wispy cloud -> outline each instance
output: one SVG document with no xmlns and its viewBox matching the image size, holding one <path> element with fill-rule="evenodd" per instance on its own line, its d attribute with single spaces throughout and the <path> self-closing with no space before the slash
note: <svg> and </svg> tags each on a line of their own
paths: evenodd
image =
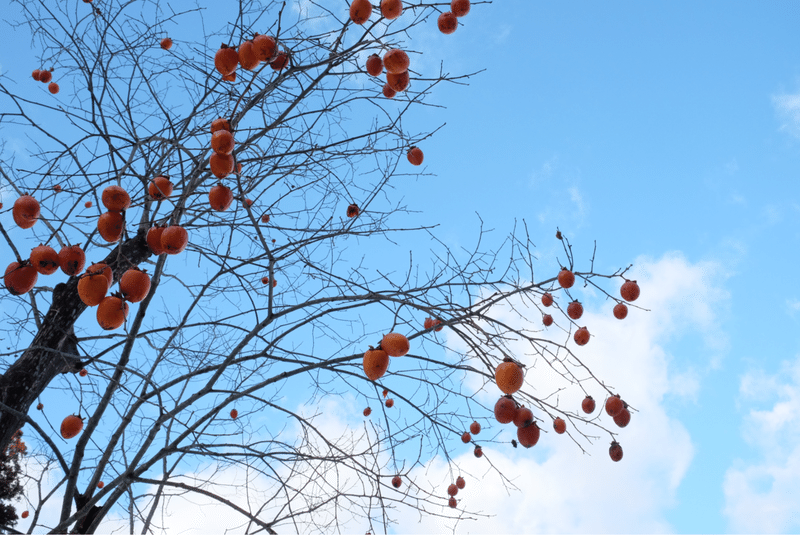
<svg viewBox="0 0 800 535">
<path fill-rule="evenodd" d="M 775 108 L 781 121 L 781 130 L 788 131 L 792 136 L 800 137 L 800 94 L 785 94 L 772 97 L 772 101 Z"/>
<path fill-rule="evenodd" d="M 573 186 L 569 188 L 570 197 L 571 201 L 575 204 L 575 214 L 579 221 L 585 217 L 586 209 L 583 198 L 580 192 L 577 187 Z"/>
<path fill-rule="evenodd" d="M 779 373 L 768 375 L 762 370 L 755 370 L 744 375 L 740 383 L 740 400 L 751 405 L 760 405 L 765 402 L 770 406 L 765 409 L 751 409 L 743 421 L 742 432 L 744 439 L 758 450 L 760 456 L 752 462 L 738 460 L 727 470 L 724 485 L 726 503 L 724 513 L 728 519 L 731 531 L 755 533 L 786 533 L 800 530 L 796 490 L 800 485 L 800 413 L 797 409 L 800 404 L 800 357 L 791 362 L 784 362 Z"/>
</svg>

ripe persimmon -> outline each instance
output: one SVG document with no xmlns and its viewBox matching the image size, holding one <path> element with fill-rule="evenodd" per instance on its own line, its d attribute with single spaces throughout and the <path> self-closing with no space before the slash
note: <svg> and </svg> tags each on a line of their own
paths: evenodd
<svg viewBox="0 0 800 535">
<path fill-rule="evenodd" d="M 408 88 L 410 81 L 408 70 L 398 74 L 387 73 L 386 76 L 387 83 L 391 89 L 397 92 L 404 92 Z"/>
<path fill-rule="evenodd" d="M 394 402 L 392 398 L 390 398 L 385 401 L 385 406 L 388 408 L 392 408 L 394 404 Z"/>
<path fill-rule="evenodd" d="M 210 129 L 212 134 L 219 130 L 225 130 L 230 132 L 232 130 L 230 123 L 227 119 L 221 117 L 212 121 Z"/>
<path fill-rule="evenodd" d="M 36 199 L 29 195 L 22 195 L 15 202 L 12 209 L 12 215 L 15 222 L 20 228 L 27 229 L 32 227 L 36 222 L 40 215 L 40 205 Z"/>
<path fill-rule="evenodd" d="M 614 317 L 620 320 L 625 319 L 628 313 L 628 307 L 623 303 L 617 303 L 613 309 L 613 313 Z"/>
<path fill-rule="evenodd" d="M 545 326 L 549 326 L 553 324 L 553 319 L 551 315 L 550 314 L 546 314 L 544 315 L 543 316 L 543 323 Z"/>
<path fill-rule="evenodd" d="M 640 289 L 636 281 L 625 280 L 627 281 L 622 285 L 620 289 L 620 293 L 623 299 L 629 302 L 633 302 L 639 297 L 640 293 Z"/>
<path fill-rule="evenodd" d="M 372 6 L 369 0 L 353 0 L 350 6 L 349 11 L 350 17 L 354 24 L 363 25 L 369 18 L 372 12 Z"/>
<path fill-rule="evenodd" d="M 441 33 L 448 35 L 454 33 L 458 26 L 458 22 L 456 17 L 451 11 L 447 11 L 440 14 L 437 20 L 437 24 L 439 29 Z"/>
<path fill-rule="evenodd" d="M 372 408 L 368 407 L 364 409 L 363 414 L 366 417 L 370 416 L 371 412 L 371 409 Z"/>
<path fill-rule="evenodd" d="M 60 90 L 60 86 L 56 83 L 51 81 L 48 85 L 48 91 L 52 94 L 58 94 Z"/>
<path fill-rule="evenodd" d="M 575 300 L 568 305 L 567 312 L 568 316 L 574 320 L 579 319 L 582 315 L 584 311 L 582 304 L 579 301 Z"/>
<path fill-rule="evenodd" d="M 40 76 L 39 81 L 43 83 L 49 83 L 52 79 L 52 71 L 48 70 L 41 70 L 40 72 Z"/>
<path fill-rule="evenodd" d="M 153 254 L 159 255 L 165 253 L 166 251 L 162 245 L 161 240 L 165 227 L 156 225 L 156 226 L 149 228 L 146 239 L 148 247 L 149 247 Z"/>
<path fill-rule="evenodd" d="M 231 154 L 234 148 L 234 138 L 232 133 L 227 130 L 217 130 L 212 134 L 211 143 L 212 149 L 216 152 L 222 154 Z"/>
<path fill-rule="evenodd" d="M 26 518 L 29 516 L 29 511 L 26 510 L 21 513 L 21 518 L 25 519 Z"/>
<path fill-rule="evenodd" d="M 519 407 L 516 411 L 513 420 L 514 425 L 517 427 L 524 427 L 528 425 L 533 422 L 534 417 L 533 413 L 530 408 L 524 407 Z"/>
<path fill-rule="evenodd" d="M 212 172 L 217 178 L 224 178 L 232 172 L 234 168 L 234 158 L 232 154 L 227 154 L 215 152 L 210 156 L 209 165 Z"/>
<path fill-rule="evenodd" d="M 623 457 L 623 451 L 621 447 L 617 441 L 612 441 L 611 445 L 609 449 L 609 455 L 612 461 L 616 462 L 620 461 Z"/>
<path fill-rule="evenodd" d="M 410 344 L 407 338 L 403 335 L 399 333 L 392 333 L 387 334 L 382 338 L 380 346 L 390 357 L 400 357 L 406 355 L 410 349 Z"/>
<path fill-rule="evenodd" d="M 124 217 L 122 213 L 117 211 L 108 211 L 99 216 L 97 223 L 98 232 L 104 240 L 110 243 L 116 242 L 121 239 L 124 229 Z"/>
<path fill-rule="evenodd" d="M 453 497 L 450 497 L 448 503 L 449 507 L 454 508 L 456 508 L 457 504 L 457 500 Z M 479 447 L 476 447 L 476 458 L 482 456 L 482 451 L 478 456 L 477 449 Z"/>
<path fill-rule="evenodd" d="M 45 275 L 49 275 L 58 270 L 59 266 L 58 254 L 52 247 L 41 244 L 40 245 L 31 250 L 30 260 L 31 264 L 38 273 Z"/>
<path fill-rule="evenodd" d="M 464 443 L 468 443 L 470 442 L 472 438 L 470 433 L 468 432 L 464 432 L 461 437 L 462 442 Z"/>
<path fill-rule="evenodd" d="M 520 444 L 527 448 L 534 446 L 538 442 L 540 435 L 540 430 L 536 422 L 532 422 L 531 424 L 524 427 L 519 427 L 517 431 L 517 437 Z"/>
<path fill-rule="evenodd" d="M 350 204 L 347 209 L 347 210 L 346 214 L 348 218 L 352 218 L 356 217 L 360 214 L 360 210 L 357 204 Z"/>
<path fill-rule="evenodd" d="M 270 62 L 270 66 L 273 70 L 278 71 L 284 68 L 287 64 L 289 59 L 289 55 L 287 51 L 283 51 L 278 54 L 272 62 Z"/>
<path fill-rule="evenodd" d="M 273 37 L 265 35 L 256 34 L 253 40 L 254 49 L 259 60 L 263 62 L 270 62 L 273 60 L 277 50 L 277 43 Z"/>
<path fill-rule="evenodd" d="M 576 330 L 574 334 L 574 340 L 578 346 L 582 346 L 587 344 L 590 339 L 590 334 L 587 328 L 584 326 Z"/>
<path fill-rule="evenodd" d="M 64 273 L 69 276 L 74 276 L 81 272 L 85 265 L 85 254 L 80 245 L 67 245 L 62 248 L 59 253 L 59 266 Z"/>
<path fill-rule="evenodd" d="M 4 283 L 6 287 L 12 295 L 20 295 L 28 292 L 34 287 L 38 279 L 38 273 L 28 260 L 24 260 L 20 263 L 16 262 L 11 262 L 5 270 L 4 279 Z"/>
<path fill-rule="evenodd" d="M 389 362 L 389 357 L 385 350 L 371 348 L 365 352 L 363 359 L 363 365 L 366 376 L 373 381 L 377 380 L 384 375 L 388 368 Z"/>
<path fill-rule="evenodd" d="M 63 438 L 68 439 L 73 438 L 79 434 L 83 428 L 84 423 L 82 418 L 77 415 L 72 415 L 65 417 L 61 424 L 60 431 Z"/>
<path fill-rule="evenodd" d="M 583 411 L 587 414 L 591 414 L 595 409 L 596 404 L 591 395 L 587 395 L 582 402 L 581 406 Z"/>
<path fill-rule="evenodd" d="M 107 264 L 102 262 L 93 264 L 88 268 L 87 267 L 86 273 L 100 273 L 104 275 L 108 282 L 109 289 L 113 283 L 113 273 L 111 269 Z"/>
<path fill-rule="evenodd" d="M 84 377 L 86 377 L 88 374 L 88 370 L 87 370 L 84 368 L 79 371 L 79 376 Z"/>
<path fill-rule="evenodd" d="M 242 67 L 248 70 L 252 70 L 256 69 L 261 61 L 258 56 L 252 41 L 246 40 L 239 47 L 238 54 L 239 62 Z"/>
<path fill-rule="evenodd" d="M 550 307 L 553 303 L 553 299 L 552 295 L 548 292 L 544 293 L 546 294 L 543 294 L 541 299 L 543 306 L 548 307 Z"/>
<path fill-rule="evenodd" d="M 119 290 L 125 300 L 129 302 L 140 302 L 147 296 L 150 290 L 151 283 L 149 275 L 137 267 L 132 267 L 125 272 L 120 279 Z"/>
<path fill-rule="evenodd" d="M 418 166 L 422 164 L 424 156 L 423 152 L 417 146 L 412 146 L 409 150 L 407 154 L 407 158 L 409 162 L 413 165 Z"/>
<path fill-rule="evenodd" d="M 116 185 L 105 187 L 102 194 L 102 202 L 109 211 L 113 211 L 120 212 L 128 209 L 131 204 L 131 199 L 127 191 L 123 188 Z"/>
<path fill-rule="evenodd" d="M 448 487 L 447 491 L 448 495 L 453 496 L 457 495 L 458 491 L 459 490 L 457 485 L 455 484 L 450 484 Z"/>
<path fill-rule="evenodd" d="M 381 58 L 377 54 L 373 54 L 368 57 L 366 64 L 366 69 L 368 74 L 375 77 L 379 76 L 383 71 L 383 63 Z"/>
<path fill-rule="evenodd" d="M 386 83 L 385 83 L 382 90 L 383 95 L 387 98 L 392 98 L 397 95 L 396 94 L 397 92 L 388 85 L 390 84 Z"/>
<path fill-rule="evenodd" d="M 230 411 L 230 415 L 232 419 L 236 419 L 238 416 L 238 411 L 237 409 L 233 409 Z"/>
<path fill-rule="evenodd" d="M 182 252 L 188 244 L 188 232 L 182 227 L 175 224 L 164 229 L 161 239 L 161 244 L 167 254 L 173 255 Z"/>
<path fill-rule="evenodd" d="M 613 418 L 614 422 L 620 427 L 623 428 L 627 426 L 630 422 L 631 414 L 623 402 L 623 408 Z"/>
<path fill-rule="evenodd" d="M 402 481 L 400 477 L 401 476 L 394 476 L 392 480 L 392 484 L 394 488 L 400 488 L 401 484 L 402 486 Z"/>
<path fill-rule="evenodd" d="M 569 288 L 573 286 L 575 281 L 575 276 L 571 271 L 566 268 L 562 268 L 558 275 L 558 281 L 561 287 L 565 288 Z"/>
<path fill-rule="evenodd" d="M 518 364 L 508 357 L 503 362 L 498 365 L 496 369 L 495 376 L 496 383 L 500 390 L 506 394 L 512 394 L 518 391 L 522 386 L 524 379 L 524 374 L 522 369 Z"/>
<path fill-rule="evenodd" d="M 555 432 L 559 434 L 563 434 L 566 430 L 566 423 L 562 418 L 558 417 L 553 420 L 553 425 Z"/>
<path fill-rule="evenodd" d="M 465 487 L 465 481 L 463 477 L 462 476 L 458 476 L 458 477 L 456 480 L 456 485 L 458 488 L 459 489 L 464 489 Z"/>
<path fill-rule="evenodd" d="M 222 185 L 221 183 L 212 187 L 209 193 L 209 203 L 212 209 L 216 211 L 224 211 L 228 209 L 232 203 L 233 199 L 233 194 L 229 187 Z"/>
<path fill-rule="evenodd" d="M 123 300 L 119 294 L 115 294 L 106 297 L 100 302 L 97 308 L 97 320 L 99 325 L 106 330 L 111 330 L 119 328 L 124 322 L 128 314 L 129 308 L 128 304 Z"/>
<path fill-rule="evenodd" d="M 407 71 L 410 65 L 410 59 L 405 51 L 398 49 L 391 49 L 383 55 L 383 65 L 386 70 L 387 74 L 400 74 Z"/>
<path fill-rule="evenodd" d="M 161 40 L 160 45 L 162 49 L 166 50 L 170 50 L 173 43 L 171 38 L 167 37 L 166 37 Z"/>
<path fill-rule="evenodd" d="M 451 0 L 451 11 L 455 17 L 462 17 L 468 14 L 470 10 L 470 0 Z"/>
<path fill-rule="evenodd" d="M 382 16 L 389 20 L 393 20 L 401 16 L 402 12 L 402 0 L 381 0 L 380 4 L 380 8 Z"/>
<path fill-rule="evenodd" d="M 173 191 L 173 185 L 167 177 L 161 176 L 156 176 L 150 183 L 148 187 L 148 191 L 151 197 L 155 200 L 162 200 L 170 196 Z"/>
<path fill-rule="evenodd" d="M 482 457 L 483 456 L 482 447 L 477 445 L 474 449 L 474 456 L 478 458 Z M 452 497 L 451 499 L 454 504 L 454 500 Z M 450 505 L 453 507 L 456 505 Z"/>
<path fill-rule="evenodd" d="M 512 422 L 517 411 L 516 403 L 510 395 L 500 397 L 496 403 L 494 409 L 495 418 L 499 423 L 504 424 L 510 423 Z"/>
<path fill-rule="evenodd" d="M 618 394 L 611 396 L 606 400 L 605 407 L 607 414 L 613 418 L 624 408 L 623 402 Z"/>
<path fill-rule="evenodd" d="M 226 44 L 222 44 L 220 49 L 216 52 L 214 60 L 215 67 L 218 71 L 218 72 L 224 76 L 233 74 L 237 67 L 239 62 L 239 56 L 235 48 L 228 47 Z"/>
<path fill-rule="evenodd" d="M 79 277 L 77 288 L 80 300 L 88 306 L 97 306 L 105 298 L 110 286 L 107 278 L 101 270 L 92 270 L 91 268 Z"/>
<path fill-rule="evenodd" d="M 481 429 L 481 425 L 476 421 L 474 421 L 470 426 L 470 432 L 474 435 L 476 435 L 480 433 Z"/>
</svg>

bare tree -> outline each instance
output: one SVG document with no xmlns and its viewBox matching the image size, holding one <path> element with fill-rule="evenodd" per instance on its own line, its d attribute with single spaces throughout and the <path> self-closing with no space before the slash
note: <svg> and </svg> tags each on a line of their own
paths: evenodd
<svg viewBox="0 0 800 535">
<path fill-rule="evenodd" d="M 0 381 L 0 448 L 25 424 L 39 445 L 36 453 L 64 475 L 34 503 L 38 511 L 49 500 L 62 499 L 60 518 L 51 531 L 94 532 L 111 511 L 127 511 L 131 532 L 160 529 L 158 511 L 175 495 L 209 496 L 241 516 L 245 532 L 349 530 L 339 513 L 346 509 L 361 529 L 387 529 L 394 505 L 402 500 L 427 514 L 454 515 L 445 495 L 419 487 L 413 496 L 393 491 L 392 477 L 404 475 L 430 455 L 449 456 L 472 421 L 494 422 L 493 412 L 462 386 L 465 375 L 479 378 L 495 392 L 495 369 L 508 356 L 525 367 L 548 366 L 579 390 L 589 383 L 609 391 L 571 351 L 578 324 L 558 304 L 572 300 L 553 273 L 534 277 L 534 245 L 523 223 L 496 247 L 486 248 L 482 231 L 471 250 L 453 250 L 437 239 L 434 226 L 396 224 L 407 208 L 392 201 L 391 189 L 401 175 L 417 173 L 406 155 L 434 132 L 415 132 L 409 117 L 441 83 L 459 83 L 475 74 L 430 73 L 415 69 L 415 58 L 436 53 L 413 49 L 413 35 L 437 31 L 437 20 L 450 3 L 405 3 L 401 18 L 385 19 L 377 6 L 364 25 L 352 22 L 346 2 L 243 2 L 176 12 L 155 0 L 55 3 L 40 1 L 18 2 L 25 18 L 16 27 L 29 29 L 42 63 L 34 77 L 58 84 L 59 93 L 46 96 L 34 80 L 1 80 L 0 126 L 26 136 L 35 147 L 20 166 L 7 149 L 0 167 L 7 213 L 14 198 L 32 195 L 42 207 L 38 223 L 29 229 L 0 225 L 8 256 L 17 257 L 8 275 L 19 272 L 35 245 L 80 245 L 92 263 L 110 266 L 115 286 L 132 267 L 149 271 L 150 289 L 118 329 L 103 330 L 78 291 L 79 282 L 98 272 L 88 269 L 49 286 L 44 277 L 27 293 L 1 295 L 4 369 Z M 602 421 L 523 388 L 513 398 L 531 407 L 538 423 L 564 418 L 578 446 L 611 432 Z M 364 72 L 368 55 L 403 49 L 411 59 L 409 89 L 387 99 L 383 79 Z M 372 412 L 363 428 L 330 430 L 321 414 L 300 411 L 348 394 L 364 400 Z M 239 66 L 232 82 L 214 67 L 220 43 L 237 48 L 241 63 L 249 61 L 241 44 L 260 34 L 274 37 L 278 48 L 250 70 Z M 393 358 L 388 373 L 374 382 L 365 376 L 364 353 L 392 331 L 409 339 L 409 354 Z M 235 170 L 219 180 L 212 171 L 211 123 L 222 117 L 235 137 Z M 123 236 L 110 240 L 97 226 L 105 211 L 102 193 L 115 185 L 129 193 L 132 204 L 121 212 Z M 565 256 L 560 262 L 577 276 L 577 284 L 616 289 L 625 271 L 596 274 L 593 265 L 574 265 L 571 247 L 561 233 Z M 156 225 L 180 226 L 188 232 L 188 246 L 177 254 L 154 254 L 147 235 Z M 248 476 L 234 485 L 246 494 L 236 500 L 213 475 L 233 466 Z M 234 201 L 226 211 L 211 208 L 208 194 L 217 183 L 231 190 Z M 86 420 L 75 439 L 62 439 L 58 427 L 71 412 Z M 45 389 L 60 389 L 61 405 L 30 411 Z M 557 321 L 546 335 L 541 316 L 552 309 Z M 514 355 L 510 343 L 527 342 L 527 355 Z M 550 310 L 540 300 L 548 291 L 558 298 Z M 167 177 L 175 191 L 166 194 L 156 176 Z M 474 2 L 471 10 L 493 9 L 489 2 Z M 411 250 L 399 256 L 400 243 L 412 243 Z M 464 436 L 480 447 L 480 436 Z"/>
</svg>

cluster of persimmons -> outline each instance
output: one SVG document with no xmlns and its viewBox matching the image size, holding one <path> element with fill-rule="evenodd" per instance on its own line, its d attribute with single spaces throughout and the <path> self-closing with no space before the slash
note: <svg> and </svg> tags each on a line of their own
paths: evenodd
<svg viewBox="0 0 800 535">
<path fill-rule="evenodd" d="M 58 252 L 48 245 L 41 244 L 32 250 L 29 259 L 9 263 L 4 276 L 5 287 L 14 295 L 24 294 L 35 286 L 39 274 L 50 275 L 60 268 L 66 275 L 78 277 L 78 296 L 88 306 L 97 306 L 97 322 L 104 330 L 118 329 L 124 322 L 128 313 L 128 304 L 144 300 L 150 290 L 150 277 L 135 266 L 121 274 L 118 292 L 107 295 L 115 280 L 111 267 L 102 262 L 92 264 L 81 274 L 87 259 L 80 245 L 66 245 Z M 495 369 L 495 382 L 503 394 L 494 406 L 494 418 L 501 424 L 515 423 L 518 440 L 526 449 L 536 445 L 541 435 L 534 411 L 513 399 L 524 383 L 524 365 L 507 356 Z M 290 52 L 281 49 L 275 37 L 257 34 L 235 47 L 223 44 L 214 57 L 215 68 L 226 82 L 235 82 L 238 66 L 253 72 L 262 62 L 279 72 L 289 64 Z M 225 212 L 233 202 L 234 192 L 221 181 L 234 171 L 241 172 L 241 164 L 237 164 L 233 152 L 235 146 L 234 133 L 229 119 L 219 118 L 212 122 L 210 144 L 213 151 L 209 161 L 210 171 L 220 181 L 209 190 L 208 198 L 211 209 Z M 410 84 L 410 57 L 405 51 L 393 47 L 381 55 L 374 53 L 366 59 L 366 72 L 372 77 L 386 76 L 382 94 L 389 99 L 407 90 Z M 102 192 L 102 202 L 108 211 L 100 215 L 97 221 L 97 232 L 106 242 L 119 242 L 125 230 L 125 214 L 131 205 L 130 194 L 120 186 L 111 185 Z M 387 372 L 391 357 L 402 357 L 410 351 L 410 344 L 407 336 L 392 332 L 384 336 L 377 347 L 371 347 L 363 355 L 363 371 L 371 381 L 377 381 Z M 179 254 L 188 244 L 188 231 L 179 225 L 161 226 L 155 225 L 147 233 L 146 241 L 153 254 Z M 30 229 L 40 217 L 40 205 L 34 197 L 24 194 L 13 204 L 13 219 L 20 228 Z M 438 29 L 445 34 L 453 34 L 459 25 L 458 19 L 470 12 L 470 0 L 452 0 L 449 11 L 443 12 L 437 19 Z M 628 406 L 617 393 L 606 398 L 605 409 L 619 427 L 626 427 L 632 418 Z M 157 176 L 149 184 L 147 192 L 151 201 L 163 201 L 173 194 L 173 185 L 167 176 Z M 370 20 L 373 7 L 369 0 L 352 0 L 349 12 L 353 24 L 364 25 Z M 61 435 L 67 439 L 77 436 L 83 428 L 83 419 L 76 414 L 62 420 Z M 380 0 L 381 15 L 389 21 L 400 17 L 403 11 L 402 0 Z M 620 291 L 623 300 L 630 302 L 639 298 L 639 288 L 636 282 L 626 280 Z M 450 507 L 456 507 L 458 490 L 465 488 L 465 480 L 460 475 L 447 489 Z M 575 284 L 575 274 L 563 267 L 556 278 L 560 286 L 566 290 Z M 576 299 L 568 304 L 566 312 L 571 320 L 578 321 L 583 315 L 583 305 Z M 579 347 L 590 342 L 589 330 L 584 326 L 575 329 L 573 339 Z M 423 153 L 417 146 L 408 148 L 407 159 L 414 166 L 422 165 Z M 476 420 L 460 438 L 466 445 L 481 431 L 481 426 Z M 444 325 L 441 319 L 428 317 L 423 323 L 426 330 L 441 331 Z M 618 300 L 612 315 L 621 320 L 627 316 L 628 310 L 624 302 Z M 622 460 L 622 447 L 614 440 L 608 452 L 613 461 Z M 51 71 L 37 69 L 33 73 L 34 80 L 47 83 L 52 79 Z M 580 405 L 584 413 L 591 414 L 595 409 L 595 400 L 588 394 Z M 557 417 L 551 421 L 556 434 L 566 433 L 567 425 L 563 418 Z M 555 301 L 551 292 L 545 292 L 540 299 L 544 307 L 551 307 Z M 357 217 L 361 211 L 354 202 L 348 206 L 347 217 Z M 168 36 L 160 42 L 163 50 L 170 50 L 173 41 Z M 544 313 L 542 321 L 546 328 L 553 324 L 553 316 Z M 399 474 L 392 478 L 392 485 L 398 489 L 403 483 Z M 483 454 L 481 446 L 475 445 L 474 455 L 479 458 Z M 264 276 L 262 283 L 276 286 L 276 281 Z M 58 85 L 50 82 L 50 92 L 58 93 Z M 394 406 L 394 399 L 384 401 L 387 408 Z M 238 416 L 238 411 L 232 408 L 230 415 L 235 420 Z M 269 214 L 261 217 L 263 223 L 269 222 Z M 367 406 L 363 416 L 369 416 L 372 410 Z"/>
<path fill-rule="evenodd" d="M 497 387 L 504 393 L 495 404 L 494 417 L 499 424 L 513 423 L 517 427 L 516 440 L 511 441 L 516 448 L 517 442 L 528 449 L 539 443 L 540 429 L 533 411 L 515 400 L 513 395 L 521 389 L 524 383 L 524 365 L 510 357 L 506 357 L 496 368 L 494 376 Z M 399 357 L 408 353 L 410 346 L 408 339 L 400 333 L 390 333 L 384 336 L 377 348 L 371 347 L 363 354 L 363 366 L 365 374 L 372 382 L 381 379 L 388 369 L 390 356 Z M 617 393 L 606 398 L 605 410 L 619 428 L 624 428 L 630 423 L 631 415 L 628 406 Z M 613 314 L 618 320 L 627 317 L 627 307 L 623 301 L 633 302 L 639 297 L 640 289 L 636 281 L 625 280 L 620 289 L 621 300 L 614 307 Z M 567 268 L 562 268 L 557 277 L 558 284 L 566 290 L 575 284 L 575 274 Z M 447 490 L 450 507 L 457 507 L 455 496 L 466 484 L 460 475 L 454 484 L 450 484 Z M 480 422 L 474 421 L 461 437 L 462 443 L 470 443 L 481 430 Z M 581 319 L 584 307 L 576 300 L 567 306 L 567 315 L 573 320 Z M 588 343 L 590 336 L 587 327 L 579 327 L 573 337 L 576 344 L 582 346 Z M 609 451 L 610 458 L 614 461 L 621 461 L 623 454 L 622 448 L 617 441 L 612 441 Z M 585 414 L 594 413 L 596 406 L 593 397 L 587 394 L 580 407 Z M 425 319 L 423 326 L 427 330 L 440 331 L 443 327 L 442 320 L 429 318 Z M 564 434 L 568 428 L 564 418 L 557 417 L 552 420 L 553 430 L 558 434 Z M 555 300 L 550 292 L 544 292 L 541 299 L 544 307 L 551 307 Z M 552 315 L 545 314 L 542 321 L 546 327 L 553 324 Z M 393 487 L 399 488 L 403 481 L 398 474 L 392 480 Z M 474 451 L 475 457 L 483 457 L 482 446 L 476 445 Z M 364 410 L 365 418 L 371 415 L 371 407 Z M 386 402 L 387 408 L 394 405 L 391 399 Z M 384 390 L 385 397 L 389 390 Z"/>
</svg>

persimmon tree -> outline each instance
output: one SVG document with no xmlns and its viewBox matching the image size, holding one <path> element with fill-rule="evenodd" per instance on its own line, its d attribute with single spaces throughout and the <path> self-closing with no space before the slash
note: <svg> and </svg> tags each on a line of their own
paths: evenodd
<svg viewBox="0 0 800 535">
<path fill-rule="evenodd" d="M 491 3 L 454 1 L 453 14 L 444 2 L 239 2 L 175 13 L 158 1 L 20 2 L 17 29 L 29 31 L 40 63 L 27 73 L 0 82 L 0 129 L 34 142 L 23 164 L 6 149 L 2 159 L 2 251 L 9 262 L 2 296 L 3 372 L 0 378 L 0 448 L 6 448 L 20 428 L 59 478 L 40 498 L 27 497 L 37 513 L 50 500 L 60 500 L 59 518 L 40 526 L 55 531 L 95 532 L 112 513 L 128 517 L 131 531 L 161 530 L 159 512 L 178 494 L 213 499 L 229 508 L 242 531 L 386 530 L 400 501 L 429 514 L 458 515 L 457 491 L 467 484 L 454 467 L 453 485 L 435 490 L 408 477 L 430 455 L 454 456 L 468 446 L 491 463 L 492 444 L 480 440 L 506 416 L 520 428 L 503 432 L 502 446 L 536 444 L 540 427 L 567 434 L 580 449 L 605 434 L 613 441 L 618 430 L 609 417 L 555 404 L 549 393 L 533 392 L 523 373 L 534 366 L 551 367 L 570 389 L 610 398 L 616 415 L 618 399 L 576 354 L 591 336 L 573 313 L 571 286 L 589 286 L 617 305 L 626 269 L 596 274 L 593 253 L 577 263 L 565 236 L 561 272 L 535 273 L 534 245 L 524 224 L 512 229 L 504 241 L 488 248 L 481 230 L 472 250 L 451 250 L 437 238 L 433 224 L 394 200 L 395 184 L 422 170 L 436 173 L 436 164 L 424 161 L 425 141 L 434 133 L 415 130 L 413 118 L 442 83 L 459 83 L 476 73 L 451 74 L 439 69 L 435 50 L 415 50 L 414 36 L 440 31 L 456 40 Z M 330 398 L 364 405 L 362 426 L 331 429 L 316 408 Z M 242 478 L 228 494 L 207 475 L 215 470 L 235 470 Z M 477 399 L 474 380 L 499 400 L 498 409 Z M 32 410 L 44 396 L 58 400 Z"/>
</svg>

